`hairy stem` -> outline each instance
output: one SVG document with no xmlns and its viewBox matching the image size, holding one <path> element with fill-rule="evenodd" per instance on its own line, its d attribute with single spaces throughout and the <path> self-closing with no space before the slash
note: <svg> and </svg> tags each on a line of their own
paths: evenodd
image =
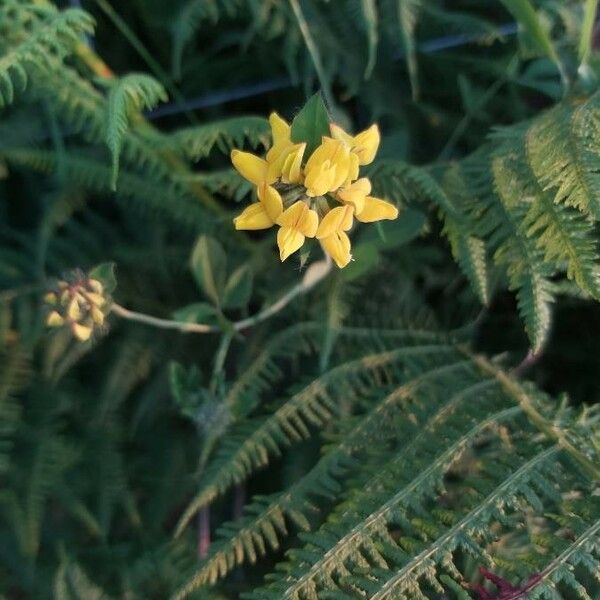
<svg viewBox="0 0 600 600">
<path fill-rule="evenodd" d="M 232 323 L 231 331 L 241 331 L 257 324 L 273 316 L 281 311 L 295 298 L 308 292 L 327 276 L 333 266 L 331 260 L 328 256 L 323 260 L 312 264 L 308 269 L 302 280 L 274 303 L 262 311 L 251 317 Z M 190 323 L 160 318 L 130 310 L 114 302 L 111 307 L 111 312 L 127 320 L 134 321 L 158 328 L 176 330 L 182 333 L 195 333 L 202 334 L 219 332 L 223 330 L 222 326 L 197 323 Z"/>
</svg>

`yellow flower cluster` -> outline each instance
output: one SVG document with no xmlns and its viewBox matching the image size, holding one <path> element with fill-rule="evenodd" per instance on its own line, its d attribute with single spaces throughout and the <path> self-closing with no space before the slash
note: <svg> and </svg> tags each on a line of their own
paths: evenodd
<svg viewBox="0 0 600 600">
<path fill-rule="evenodd" d="M 68 326 L 76 338 L 81 341 L 87 341 L 92 334 L 94 329 L 103 326 L 107 301 L 102 283 L 98 280 L 86 278 L 82 274 L 78 274 L 72 282 L 59 281 L 55 290 L 48 293 L 44 299 L 51 309 L 47 317 L 46 324 L 51 327 L 57 327 Z"/>
<path fill-rule="evenodd" d="M 306 238 L 317 238 L 324 249 L 341 269 L 351 261 L 351 244 L 347 232 L 351 229 L 354 219 L 364 223 L 397 218 L 398 208 L 384 200 L 371 196 L 371 183 L 367 177 L 358 178 L 360 166 L 371 164 L 381 142 L 378 126 L 374 125 L 353 137 L 335 124 L 330 125 L 331 137 L 323 136 L 320 144 L 304 163 L 305 143 L 292 143 L 290 125 L 277 114 L 272 112 L 269 119 L 274 143 L 264 158 L 234 149 L 231 154 L 232 164 L 242 176 L 256 186 L 257 200 L 233 220 L 237 230 L 256 230 L 269 228 L 276 224 L 280 227 L 277 237 L 281 261 L 285 260 L 302 246 Z"/>
</svg>

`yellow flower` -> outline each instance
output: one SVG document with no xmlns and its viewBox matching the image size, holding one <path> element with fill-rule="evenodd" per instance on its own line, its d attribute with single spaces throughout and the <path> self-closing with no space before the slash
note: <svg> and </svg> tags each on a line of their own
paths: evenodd
<svg viewBox="0 0 600 600">
<path fill-rule="evenodd" d="M 277 179 L 269 169 L 269 163 L 265 160 L 257 156 L 250 153 L 241 151 L 234 149 L 231 153 L 231 160 L 235 168 L 245 179 L 258 186 L 264 183 L 271 184 Z"/>
<path fill-rule="evenodd" d="M 273 146 L 286 142 L 291 143 L 291 128 L 289 124 L 275 112 L 272 112 L 269 117 L 269 121 L 273 140 Z"/>
<path fill-rule="evenodd" d="M 324 136 L 320 145 L 309 158 L 305 167 L 305 179 L 304 184 L 307 190 L 307 195 L 313 197 L 322 195 L 328 192 L 336 190 L 343 185 L 354 172 L 353 165 L 350 155 L 349 147 L 342 141 Z"/>
<path fill-rule="evenodd" d="M 46 322 L 47 326 L 52 327 L 59 327 L 63 325 L 65 321 L 63 317 L 56 311 L 49 312 Z"/>
<path fill-rule="evenodd" d="M 263 183 L 257 189 L 257 193 L 259 201 L 250 205 L 239 215 L 233 220 L 236 230 L 257 230 L 270 228 L 276 223 L 283 211 L 283 203 L 279 192 L 272 186 Z"/>
<path fill-rule="evenodd" d="M 366 196 L 364 202 L 364 207 L 356 216 L 357 220 L 364 223 L 368 223 L 386 219 L 389 220 L 393 220 L 397 218 L 399 213 L 398 209 L 392 204 L 376 197 Z"/>
<path fill-rule="evenodd" d="M 78 323 L 72 323 L 71 327 L 74 336 L 79 340 L 83 342 L 88 340 L 92 334 L 93 328 L 88 326 L 83 325 Z"/>
<path fill-rule="evenodd" d="M 294 144 L 291 140 L 291 130 L 290 125 L 275 112 L 270 115 L 269 119 L 273 141 L 273 145 L 267 153 L 266 158 L 268 165 L 268 176 L 276 179 L 281 177 L 284 183 L 301 183 L 302 179 L 301 166 L 302 159 L 306 144 Z"/>
<path fill-rule="evenodd" d="M 371 192 L 371 184 L 368 178 L 362 178 L 349 185 L 347 185 L 337 191 L 337 198 L 345 204 L 349 204 L 353 206 L 357 214 L 363 210 L 366 196 Z"/>
<path fill-rule="evenodd" d="M 379 147 L 380 141 L 380 134 L 378 126 L 375 124 L 353 137 L 337 125 L 331 123 L 330 128 L 333 139 L 334 138 L 342 141 L 350 148 L 352 153 L 358 157 L 358 161 L 360 165 L 369 165 L 373 160 Z"/>
<path fill-rule="evenodd" d="M 288 257 L 302 246 L 306 237 L 314 237 L 317 231 L 318 225 L 318 216 L 316 212 L 310 209 L 306 203 L 302 201 L 297 201 L 281 214 L 277 222 L 281 227 L 277 236 L 277 241 L 280 252 L 281 261 L 285 261 Z"/>
<path fill-rule="evenodd" d="M 344 267 L 351 261 L 351 244 L 348 236 L 345 232 L 349 230 L 352 226 L 353 216 L 353 208 L 350 204 L 334 208 L 325 215 L 318 228 L 316 236 L 320 241 L 323 248 L 331 257 L 340 269 Z"/>
<path fill-rule="evenodd" d="M 291 145 L 285 157 L 281 167 L 281 180 L 285 183 L 302 183 L 303 177 L 301 164 L 304 153 L 307 144 L 305 143 Z"/>
</svg>

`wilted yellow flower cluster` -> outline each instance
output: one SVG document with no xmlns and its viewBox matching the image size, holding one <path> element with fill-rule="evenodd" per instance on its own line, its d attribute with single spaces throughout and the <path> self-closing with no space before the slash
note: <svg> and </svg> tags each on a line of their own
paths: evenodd
<svg viewBox="0 0 600 600">
<path fill-rule="evenodd" d="M 102 283 L 95 279 L 87 278 L 81 273 L 75 276 L 72 281 L 59 281 L 55 290 L 48 293 L 44 298 L 46 303 L 51 308 L 46 322 L 49 327 L 57 327 L 68 326 L 76 338 L 81 341 L 85 341 L 89 339 L 94 329 L 102 326 L 105 318 L 105 310 L 108 303 Z"/>
<path fill-rule="evenodd" d="M 395 219 L 398 215 L 397 207 L 384 200 L 371 196 L 371 183 L 367 177 L 358 178 L 360 166 L 371 164 L 379 147 L 380 137 L 378 126 L 374 125 L 353 137 L 336 124 L 330 124 L 330 136 L 323 136 L 320 144 L 304 163 L 304 155 L 307 143 L 292 143 L 290 125 L 276 113 L 271 113 L 269 120 L 274 143 L 264 158 L 234 149 L 231 154 L 232 164 L 242 176 L 256 186 L 258 200 L 246 208 L 234 221 L 236 229 L 253 230 L 265 229 L 277 224 L 280 228 L 277 237 L 282 262 L 302 246 L 306 238 L 317 238 L 324 249 L 341 269 L 351 261 L 351 244 L 347 232 L 351 229 L 354 219 L 366 223 L 386 219 Z"/>
</svg>

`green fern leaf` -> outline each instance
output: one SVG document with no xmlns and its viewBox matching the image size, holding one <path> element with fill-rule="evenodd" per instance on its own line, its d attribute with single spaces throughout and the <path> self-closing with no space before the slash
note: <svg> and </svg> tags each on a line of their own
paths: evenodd
<svg viewBox="0 0 600 600">
<path fill-rule="evenodd" d="M 111 87 L 106 108 L 106 130 L 105 137 L 106 143 L 112 155 L 112 170 L 111 187 L 115 191 L 119 169 L 119 159 L 124 135 L 129 127 L 131 115 L 145 109 L 151 109 L 161 101 L 166 101 L 168 97 L 165 89 L 160 83 L 150 76 L 139 73 L 132 73 L 121 78 Z"/>
</svg>

